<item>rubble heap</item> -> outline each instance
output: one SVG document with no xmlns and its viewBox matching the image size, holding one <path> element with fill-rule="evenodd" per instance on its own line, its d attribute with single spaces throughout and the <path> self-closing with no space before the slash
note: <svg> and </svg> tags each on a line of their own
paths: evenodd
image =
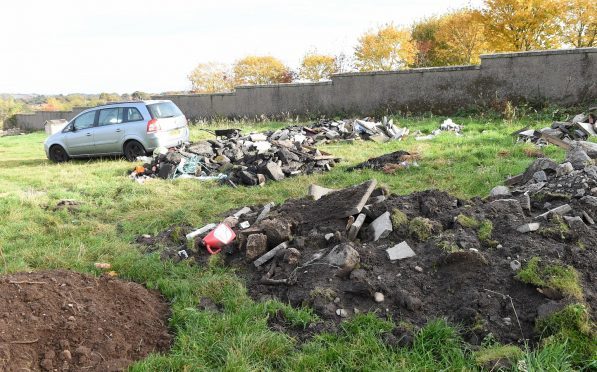
<svg viewBox="0 0 597 372">
<path fill-rule="evenodd" d="M 216 179 L 224 180 L 232 185 L 241 184 L 251 186 L 264 184 L 268 179 L 277 181 L 292 176 L 317 172 L 328 171 L 335 165 L 339 158 L 310 146 L 314 141 L 305 135 L 302 127 L 290 127 L 285 129 L 242 136 L 235 130 L 228 132 L 226 136 L 220 136 L 215 139 L 202 141 L 169 149 L 161 148 L 157 149 L 152 158 L 142 157 L 146 164 L 136 167 L 130 176 L 141 182 L 149 178 L 159 177 L 165 179 L 179 178 Z"/>
<path fill-rule="evenodd" d="M 378 157 L 371 158 L 366 161 L 349 168 L 347 170 L 352 171 L 362 169 L 370 169 L 383 171 L 383 173 L 392 174 L 399 170 L 411 167 L 418 167 L 417 158 L 418 160 L 418 154 L 411 154 L 405 151 L 399 150 L 394 152 L 382 155 Z"/>
<path fill-rule="evenodd" d="M 590 137 L 596 135 L 595 119 L 597 112 L 597 107 L 589 108 L 589 114 L 582 113 L 575 116 L 568 121 L 554 121 L 551 126 L 538 130 L 525 128 L 512 134 L 518 137 L 518 142 L 528 142 L 536 144 L 540 146 L 544 146 L 550 143 L 566 148 L 566 144 L 571 141 L 580 140 L 586 140 Z"/>
<path fill-rule="evenodd" d="M 592 163 L 597 154 L 583 150 L 587 158 L 581 154 L 582 144 L 575 144 L 566 163 L 557 164 L 548 159 L 537 159 L 524 174 L 509 179 L 510 186 L 498 186 L 484 199 L 461 200 L 441 191 L 430 190 L 403 196 L 391 194 L 372 180 L 350 188 L 334 190 L 312 185 L 308 197 L 288 200 L 284 204 L 246 207 L 222 220 L 236 232 L 237 239 L 222 251 L 229 265 L 239 267 L 239 273 L 246 277 L 249 292 L 256 299 L 276 298 L 296 306 L 312 306 L 321 317 L 336 322 L 360 312 L 372 312 L 419 326 L 434 318 L 445 318 L 462 325 L 468 343 L 479 344 L 490 332 L 499 342 L 514 343 L 536 341 L 539 335 L 536 326 L 541 320 L 572 303 L 584 303 L 594 320 L 597 301 L 594 263 L 597 257 L 597 230 L 593 222 L 597 214 L 597 167 Z M 138 241 L 149 246 L 149 250 L 162 249 L 162 257 L 178 260 L 193 257 L 200 261 L 208 257 L 201 239 L 217 224 L 210 224 L 198 232 L 186 227 L 175 227 L 155 237 L 141 236 Z M 573 277 L 570 285 L 561 286 L 549 277 L 534 283 L 521 273 L 534 267 L 557 268 Z M 196 235 L 192 244 L 183 237 Z"/>
<path fill-rule="evenodd" d="M 409 134 L 409 128 L 400 128 L 393 124 L 393 120 L 384 117 L 381 122 L 374 122 L 371 118 L 357 119 L 346 119 L 337 121 L 324 119 L 305 128 L 306 132 L 312 135 L 315 142 L 319 142 L 327 140 L 337 140 L 342 139 L 347 140 L 361 138 L 359 139 L 370 140 L 377 142 L 386 142 L 392 140 L 400 140 Z"/>
</svg>

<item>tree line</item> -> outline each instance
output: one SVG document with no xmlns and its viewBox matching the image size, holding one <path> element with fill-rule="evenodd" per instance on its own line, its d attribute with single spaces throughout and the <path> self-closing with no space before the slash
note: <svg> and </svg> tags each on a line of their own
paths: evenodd
<svg viewBox="0 0 597 372">
<path fill-rule="evenodd" d="M 216 62 L 199 63 L 188 76 L 193 92 L 201 93 L 230 92 L 237 86 L 246 85 L 288 83 L 296 80 L 316 82 L 329 79 L 333 73 L 357 71 L 361 72 L 397 70 L 411 68 L 457 65 L 479 64 L 481 54 L 499 52 L 523 51 L 571 47 L 576 48 L 597 46 L 597 0 L 485 0 L 481 8 L 464 8 L 440 15 L 419 20 L 408 26 L 384 25 L 366 32 L 358 38 L 352 55 L 330 55 L 311 50 L 302 58 L 298 71 L 294 71 L 274 56 L 247 56 L 230 65 Z"/>
</svg>

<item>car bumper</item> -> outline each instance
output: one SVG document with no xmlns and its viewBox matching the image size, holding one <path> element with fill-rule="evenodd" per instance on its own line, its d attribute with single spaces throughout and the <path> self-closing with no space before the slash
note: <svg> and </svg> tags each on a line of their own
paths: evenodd
<svg viewBox="0 0 597 372">
<path fill-rule="evenodd" d="M 189 130 L 188 126 L 183 128 L 179 128 L 180 133 L 174 135 L 171 133 L 172 131 L 165 132 L 161 132 L 150 135 L 148 139 L 148 146 L 145 148 L 149 151 L 153 151 L 156 147 L 164 147 L 168 148 L 177 146 L 189 141 Z"/>
</svg>

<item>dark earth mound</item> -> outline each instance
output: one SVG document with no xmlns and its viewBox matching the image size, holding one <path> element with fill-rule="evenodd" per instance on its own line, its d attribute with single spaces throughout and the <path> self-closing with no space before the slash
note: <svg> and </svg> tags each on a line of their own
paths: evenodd
<svg viewBox="0 0 597 372">
<path fill-rule="evenodd" d="M 144 358 L 150 353 L 166 351 L 170 348 L 171 337 L 168 332 L 167 323 L 169 308 L 162 296 L 136 283 L 124 281 L 106 276 L 100 278 L 64 270 L 16 274 L 0 277 L 0 371 L 112 371 L 123 370 L 134 361 Z"/>
</svg>

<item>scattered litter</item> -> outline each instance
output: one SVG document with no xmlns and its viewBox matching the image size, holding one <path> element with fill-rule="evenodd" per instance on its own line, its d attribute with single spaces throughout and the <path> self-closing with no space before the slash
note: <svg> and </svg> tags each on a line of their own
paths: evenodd
<svg viewBox="0 0 597 372">
<path fill-rule="evenodd" d="M 452 119 L 448 118 L 443 121 L 440 125 L 438 129 L 433 130 L 431 134 L 427 135 L 421 135 L 421 131 L 417 132 L 420 134 L 415 137 L 415 140 L 420 141 L 430 140 L 441 133 L 443 131 L 449 132 L 453 132 L 457 136 L 462 136 L 462 130 L 464 129 L 464 125 L 459 125 L 453 122 Z"/>
</svg>

